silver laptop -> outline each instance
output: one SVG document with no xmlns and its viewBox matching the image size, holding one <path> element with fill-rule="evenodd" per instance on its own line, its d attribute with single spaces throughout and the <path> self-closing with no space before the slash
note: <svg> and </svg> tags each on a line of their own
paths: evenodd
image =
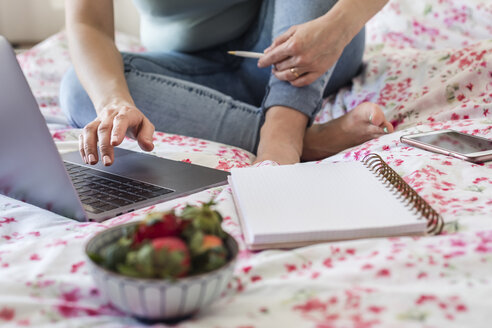
<svg viewBox="0 0 492 328">
<path fill-rule="evenodd" d="M 224 184 L 229 173 L 187 163 L 163 159 L 152 155 L 115 148 L 115 163 L 109 167 L 99 164 L 94 166 L 86 165 L 82 160 L 78 151 L 65 154 L 61 157 L 50 134 L 49 130 L 12 50 L 6 39 L 0 36 L 0 193 L 49 210 L 67 217 L 82 221 L 89 220 L 100 221 L 147 206 Z"/>
</svg>

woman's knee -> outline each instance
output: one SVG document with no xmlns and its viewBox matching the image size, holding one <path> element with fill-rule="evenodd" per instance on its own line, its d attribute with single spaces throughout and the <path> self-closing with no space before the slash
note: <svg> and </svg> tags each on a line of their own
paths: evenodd
<svg viewBox="0 0 492 328">
<path fill-rule="evenodd" d="M 92 102 L 80 82 L 73 68 L 70 68 L 65 74 L 61 82 L 59 98 L 60 98 L 60 105 L 63 112 L 72 126 L 80 128 L 84 126 L 96 118 L 96 113 Z"/>
</svg>

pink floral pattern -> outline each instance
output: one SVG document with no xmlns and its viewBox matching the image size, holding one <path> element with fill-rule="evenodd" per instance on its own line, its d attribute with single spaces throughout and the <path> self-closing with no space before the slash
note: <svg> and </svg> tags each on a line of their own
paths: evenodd
<svg viewBox="0 0 492 328">
<path fill-rule="evenodd" d="M 126 327 L 143 325 L 121 314 L 104 301 L 90 276 L 83 253 L 84 245 L 93 234 L 108 227 L 139 219 L 152 210 L 182 209 L 185 203 L 200 203 L 214 196 L 224 217 L 224 228 L 236 237 L 240 245 L 239 259 L 235 274 L 225 295 L 211 307 L 178 326 L 187 327 L 486 327 L 491 318 L 490 311 L 492 248 L 492 163 L 478 165 L 420 150 L 400 143 L 400 136 L 407 133 L 450 128 L 492 139 L 492 6 L 489 1 L 441 0 L 394 0 L 368 24 L 368 47 L 365 54 L 366 67 L 362 75 L 354 79 L 352 86 L 327 99 L 317 121 L 321 122 L 341 115 L 363 101 L 378 102 L 396 127 L 396 132 L 347 150 L 324 161 L 354 161 L 371 152 L 376 152 L 443 216 L 446 223 L 443 235 L 432 237 L 382 238 L 322 244 L 286 251 L 249 252 L 245 248 L 229 187 L 216 188 L 126 214 L 101 223 L 85 223 L 75 222 L 0 195 L 0 326 L 36 326 Z M 57 97 L 60 77 L 69 65 L 65 36 L 61 32 L 18 57 L 21 63 L 60 151 L 76 150 L 79 130 L 68 129 L 59 109 Z M 226 170 L 251 164 L 255 156 L 240 149 L 204 140 L 157 132 L 155 155 Z M 138 43 L 125 35 L 117 35 L 120 49 L 142 50 Z M 139 151 L 138 146 L 133 140 L 125 140 L 124 147 Z M 258 165 L 276 165 L 267 161 Z"/>
</svg>

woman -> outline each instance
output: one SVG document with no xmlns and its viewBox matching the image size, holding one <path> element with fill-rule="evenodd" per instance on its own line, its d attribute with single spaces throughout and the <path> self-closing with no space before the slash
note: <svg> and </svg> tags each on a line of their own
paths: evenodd
<svg viewBox="0 0 492 328">
<path fill-rule="evenodd" d="M 85 128 L 80 138 L 80 152 L 86 163 L 98 163 L 97 142 L 105 165 L 111 165 L 114 160 L 113 147 L 119 145 L 127 133 L 135 138 L 143 150 L 152 151 L 154 126 L 161 131 L 203 138 L 237 146 L 258 154 L 256 161 L 271 160 L 284 164 L 323 158 L 394 130 L 377 105 L 368 103 L 361 104 L 342 117 L 322 125 L 310 126 L 321 105 L 322 99 L 350 81 L 360 68 L 364 46 L 364 25 L 388 0 L 310 0 L 134 0 L 142 18 L 142 41 L 151 52 L 140 54 L 118 53 L 114 41 L 113 0 L 71 0 L 66 3 L 66 23 L 71 57 L 75 69 L 66 73 L 61 88 L 61 104 L 72 125 Z M 246 50 L 266 53 L 259 61 L 227 55 L 227 50 Z"/>
</svg>

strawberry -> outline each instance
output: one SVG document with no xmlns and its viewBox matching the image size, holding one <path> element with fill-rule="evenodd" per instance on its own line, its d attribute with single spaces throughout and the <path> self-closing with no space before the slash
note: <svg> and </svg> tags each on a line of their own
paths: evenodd
<svg viewBox="0 0 492 328">
<path fill-rule="evenodd" d="M 152 240 L 151 244 L 154 249 L 154 261 L 157 267 L 162 267 L 163 271 L 168 272 L 175 277 L 182 277 L 190 270 L 190 257 L 187 245 L 185 243 L 182 239 L 175 237 L 165 237 L 163 238 L 159 238 Z"/>
<path fill-rule="evenodd" d="M 182 239 L 175 237 L 160 237 L 162 238 L 157 238 L 152 240 L 151 243 L 155 251 L 161 251 L 159 250 L 165 249 L 172 252 L 173 251 L 179 251 L 186 252 L 188 251 L 187 247 L 185 243 Z"/>
<path fill-rule="evenodd" d="M 173 211 L 169 212 L 157 212 L 149 214 L 139 225 L 134 235 L 134 244 L 137 245 L 147 239 L 153 239 L 162 237 L 177 236 L 181 233 L 181 223 L 180 221 Z"/>
<path fill-rule="evenodd" d="M 216 247 L 223 247 L 223 243 L 221 239 L 219 237 L 212 235 L 205 235 L 203 238 L 202 247 L 204 251 L 206 251 Z"/>
<path fill-rule="evenodd" d="M 193 267 L 196 273 L 208 272 L 220 267 L 226 263 L 227 257 L 227 250 L 223 244 L 222 239 L 214 235 L 204 235 L 199 232 L 194 234 L 190 242 L 190 251 L 192 255 Z"/>
</svg>

